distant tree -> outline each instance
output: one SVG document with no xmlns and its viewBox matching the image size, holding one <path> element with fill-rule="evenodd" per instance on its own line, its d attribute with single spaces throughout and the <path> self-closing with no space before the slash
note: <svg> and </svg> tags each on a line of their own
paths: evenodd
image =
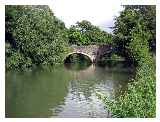
<svg viewBox="0 0 160 122">
<path fill-rule="evenodd" d="M 93 44 L 102 43 L 111 43 L 112 39 L 112 35 L 104 31 L 103 31 L 96 26 L 92 25 L 89 21 L 84 20 L 80 22 L 75 23 L 77 24 L 76 25 L 72 25 L 69 30 L 69 40 L 70 44 L 85 45 Z"/>
</svg>

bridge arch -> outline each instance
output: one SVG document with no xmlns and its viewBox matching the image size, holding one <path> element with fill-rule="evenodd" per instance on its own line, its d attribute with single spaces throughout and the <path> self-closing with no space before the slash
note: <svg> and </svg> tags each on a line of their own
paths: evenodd
<svg viewBox="0 0 160 122">
<path fill-rule="evenodd" d="M 92 64 L 94 59 L 93 60 L 93 56 L 92 58 L 89 54 L 82 52 L 72 52 L 70 53 L 65 56 L 63 62 L 64 60 L 64 64 L 68 58 L 72 55 L 75 54 L 79 54 L 85 56 L 89 59 Z"/>
<path fill-rule="evenodd" d="M 112 51 L 112 46 L 109 44 L 104 44 L 100 45 L 95 45 L 81 46 L 71 45 L 70 48 L 70 53 L 69 53 L 64 57 L 63 61 L 65 62 L 68 57 L 73 54 L 80 54 L 88 57 L 88 58 L 91 62 L 92 63 L 96 63 L 100 58 L 100 57 L 105 55 L 106 54 L 110 54 Z"/>
</svg>

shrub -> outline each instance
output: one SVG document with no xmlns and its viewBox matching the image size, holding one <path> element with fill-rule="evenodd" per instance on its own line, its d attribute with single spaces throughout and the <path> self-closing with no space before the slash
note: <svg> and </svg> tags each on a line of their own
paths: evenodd
<svg viewBox="0 0 160 122">
<path fill-rule="evenodd" d="M 36 65 L 54 65 L 58 63 L 61 63 L 63 58 L 64 53 L 67 52 L 68 48 L 67 50 L 68 45 L 67 43 L 68 39 L 67 36 L 67 32 L 64 23 L 57 19 L 47 6 L 6 6 L 6 43 L 9 43 L 14 51 L 15 52 L 8 55 L 6 49 L 6 54 L 7 55 L 6 60 L 7 69 L 8 68 L 15 68 L 19 67 L 20 69 L 24 63 L 27 67 L 28 65 L 28 60 L 31 64 Z M 17 65 L 12 65 L 8 64 L 10 62 Z M 14 57 L 15 61 L 14 63 L 13 63 L 13 59 Z M 22 63 L 17 63 L 20 62 Z"/>
</svg>

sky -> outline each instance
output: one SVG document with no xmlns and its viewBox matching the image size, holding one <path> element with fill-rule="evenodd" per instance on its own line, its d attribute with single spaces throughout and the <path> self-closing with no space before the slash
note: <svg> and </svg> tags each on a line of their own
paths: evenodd
<svg viewBox="0 0 160 122">
<path fill-rule="evenodd" d="M 78 21 L 86 20 L 90 21 L 93 25 L 99 26 L 102 30 L 104 30 L 108 32 L 111 32 L 111 28 L 110 30 L 109 27 L 113 27 L 114 23 L 114 18 L 119 15 L 119 12 L 123 10 L 123 8 L 119 0 L 53 0 L 53 4 L 49 5 L 50 7 L 53 11 L 56 17 L 57 17 L 65 23 L 66 27 L 68 27 L 68 28 L 72 25 L 76 25 L 74 24 Z"/>
</svg>

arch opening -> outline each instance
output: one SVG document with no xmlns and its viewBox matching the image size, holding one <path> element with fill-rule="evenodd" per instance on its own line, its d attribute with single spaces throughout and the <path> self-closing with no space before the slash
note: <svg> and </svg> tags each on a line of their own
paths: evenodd
<svg viewBox="0 0 160 122">
<path fill-rule="evenodd" d="M 90 66 L 92 64 L 92 60 L 88 55 L 81 53 L 72 53 L 68 55 L 67 55 L 65 59 L 64 60 L 64 64 L 67 69 L 77 70 L 81 70 L 86 68 Z"/>
</svg>

